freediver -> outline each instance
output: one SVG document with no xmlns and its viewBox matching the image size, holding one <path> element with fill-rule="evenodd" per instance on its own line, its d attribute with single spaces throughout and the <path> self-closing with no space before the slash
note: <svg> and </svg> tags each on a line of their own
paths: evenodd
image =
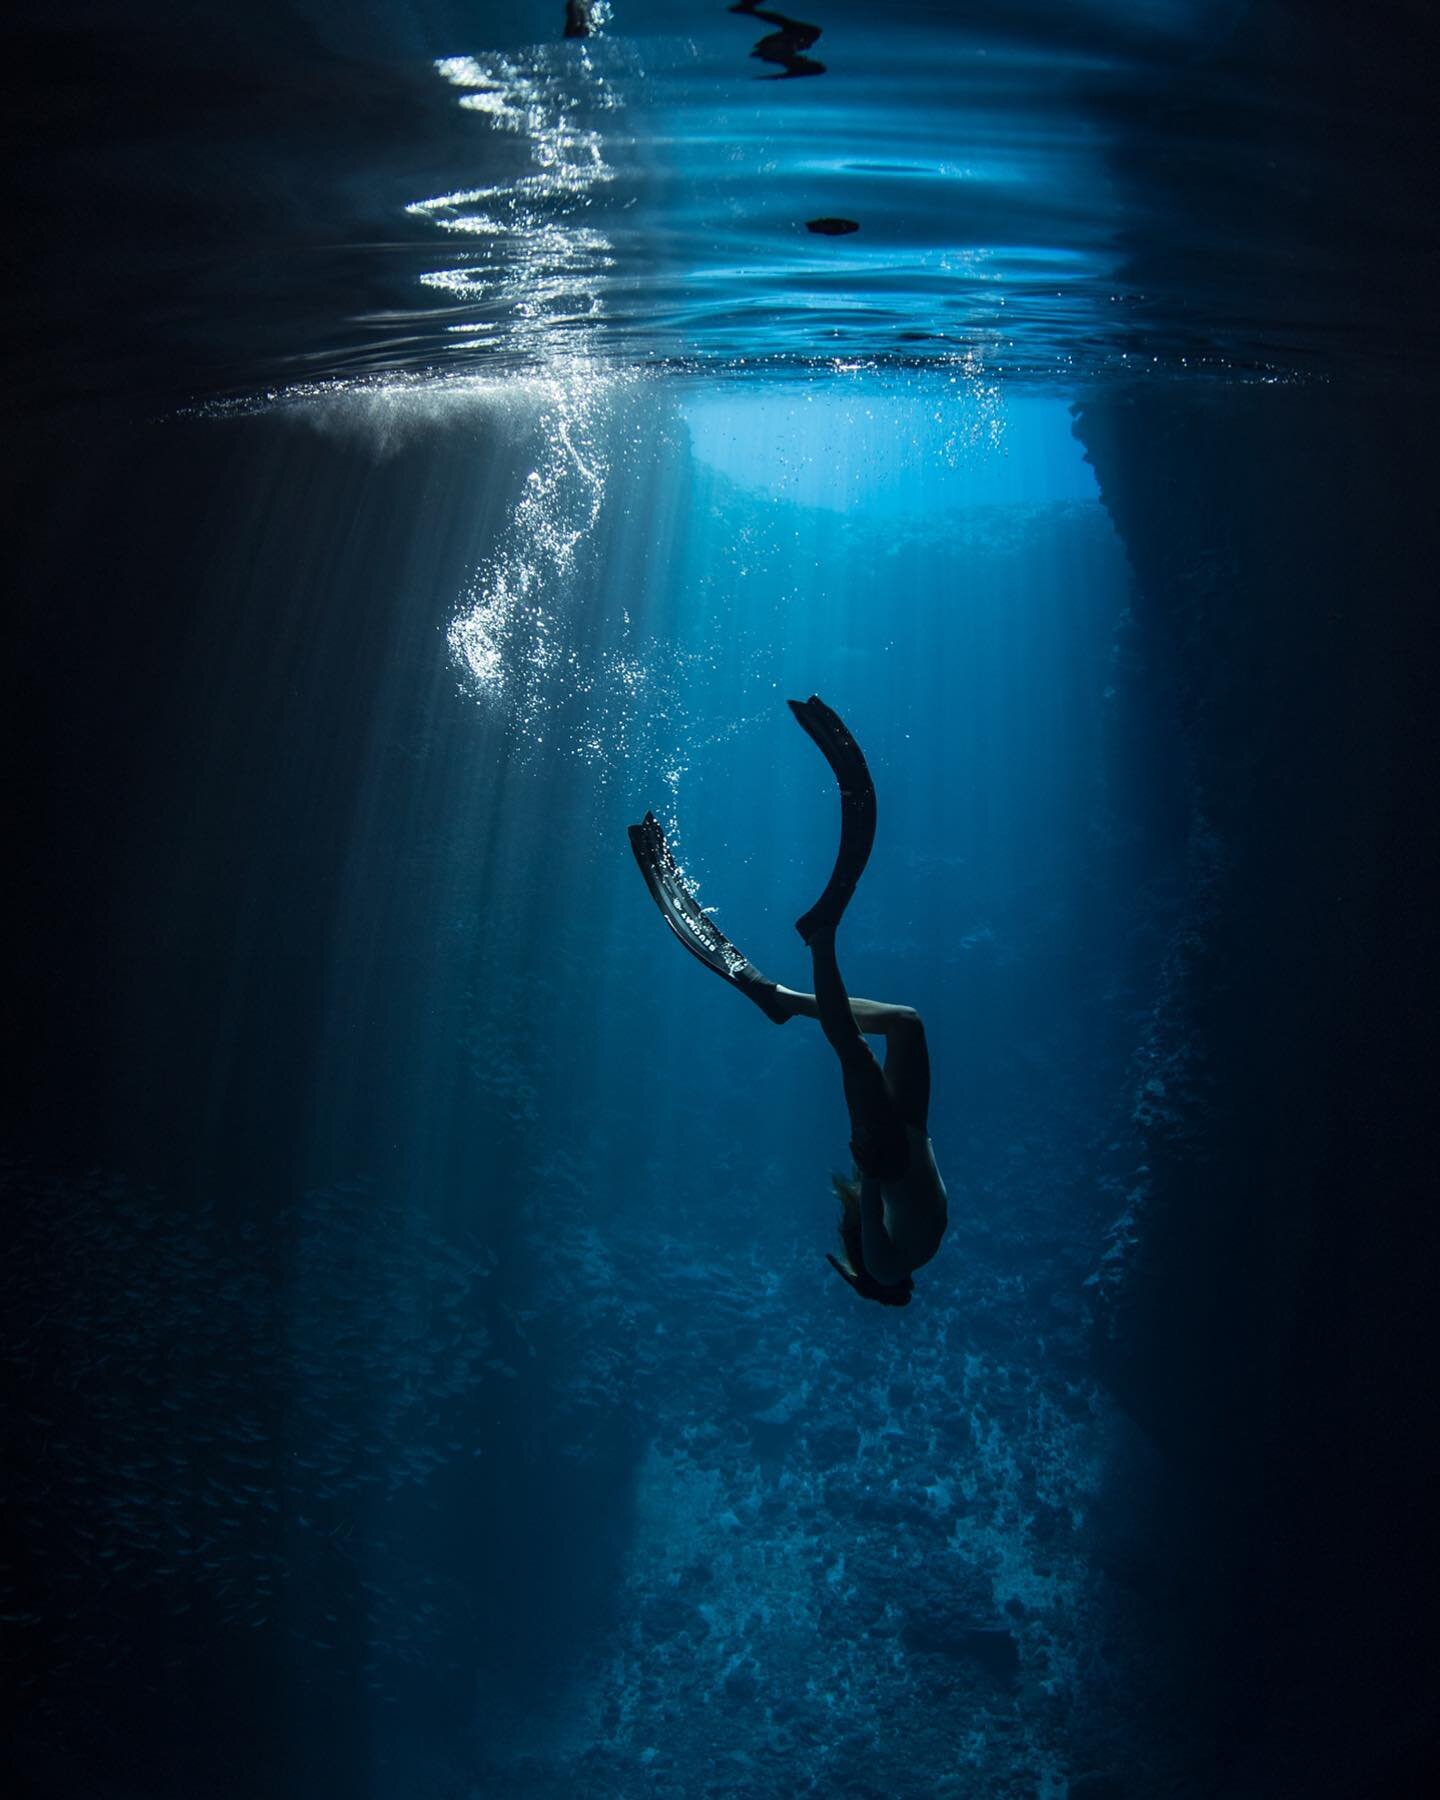
<svg viewBox="0 0 1440 1800">
<path fill-rule="evenodd" d="M 850 998 L 837 964 L 836 930 L 870 856 L 876 825 L 876 792 L 863 753 L 840 718 L 817 697 L 788 703 L 797 721 L 825 756 L 840 786 L 841 836 L 835 866 L 819 900 L 795 925 L 812 958 L 814 993 L 791 990 L 765 977 L 723 934 L 690 891 L 653 813 L 629 829 L 630 843 L 651 894 L 671 930 L 692 954 L 780 1025 L 796 1017 L 816 1018 L 839 1061 L 851 1128 L 852 1178 L 833 1177 L 841 1208 L 839 1228 L 845 1260 L 826 1259 L 860 1296 L 891 1306 L 908 1305 L 914 1290 L 913 1271 L 934 1258 L 947 1225 L 947 1198 L 927 1129 L 931 1069 L 923 1020 L 913 1007 Z M 868 1034 L 887 1040 L 883 1069 L 865 1040 Z"/>
</svg>

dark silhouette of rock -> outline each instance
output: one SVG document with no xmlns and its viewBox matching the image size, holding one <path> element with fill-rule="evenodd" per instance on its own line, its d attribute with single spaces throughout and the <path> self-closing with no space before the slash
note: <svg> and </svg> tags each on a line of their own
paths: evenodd
<svg viewBox="0 0 1440 1800">
<path fill-rule="evenodd" d="M 1115 1191 L 1123 1203 L 1110 1254 L 1092 1279 L 1098 1361 L 1107 1383 L 1178 1473 L 1155 1522 L 1156 1555 L 1141 1522 L 1126 1520 L 1122 1545 L 1147 1547 L 1127 1578 L 1153 1597 L 1158 1576 L 1172 1584 L 1152 1640 L 1188 1647 L 1195 1666 L 1169 1678 L 1195 1716 L 1208 1707 L 1217 1741 L 1251 1733 L 1243 1791 L 1257 1792 L 1296 1749 L 1288 1723 L 1301 1703 L 1333 1722 L 1305 1748 L 1314 1769 L 1351 1757 L 1344 1793 L 1361 1777 L 1365 1749 L 1402 1718 L 1422 1729 L 1435 1664 L 1413 1654 L 1410 1625 L 1440 1601 L 1430 1516 L 1436 1459 L 1431 1402 L 1439 1364 L 1434 1323 L 1436 1109 L 1422 1080 L 1440 977 L 1424 895 L 1434 893 L 1433 841 L 1417 833 L 1440 763 L 1426 670 L 1433 666 L 1433 572 L 1438 554 L 1428 402 L 1388 398 L 1383 445 L 1370 431 L 1371 391 L 1337 382 L 1323 391 L 1255 389 L 1217 409 L 1205 395 L 1114 395 L 1084 408 L 1077 428 L 1134 568 L 1150 688 L 1179 732 L 1191 810 L 1187 892 L 1130 1113 L 1131 1159 Z M 1351 1680 L 1352 1645 L 1367 1643 L 1365 1682 Z"/>
</svg>

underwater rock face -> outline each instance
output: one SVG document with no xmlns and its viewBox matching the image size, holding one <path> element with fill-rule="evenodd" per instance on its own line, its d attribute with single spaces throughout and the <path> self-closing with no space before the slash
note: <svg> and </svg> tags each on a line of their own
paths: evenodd
<svg viewBox="0 0 1440 1800">
<path fill-rule="evenodd" d="M 1094 1472 L 1092 1400 L 1070 1359 L 1031 1360 L 1026 1309 L 998 1306 L 979 1269 L 952 1271 L 956 1291 L 934 1283 L 897 1333 L 858 1310 L 811 1250 L 786 1260 L 773 1293 L 762 1294 L 719 1245 L 702 1244 L 670 1277 L 671 1300 L 629 1302 L 637 1328 L 627 1347 L 625 1408 L 652 1433 L 636 1472 L 633 1523 L 612 1630 L 584 1655 L 567 1703 L 600 1727 L 572 1756 L 515 1748 L 494 1763 L 496 1791 L 510 1791 L 519 1769 L 535 1794 L 579 1792 L 621 1800 L 660 1775 L 680 1794 L 769 1795 L 817 1784 L 827 1792 L 902 1796 L 1029 1791 L 1064 1752 L 1064 1720 L 1078 1726 L 1084 1698 L 1073 1651 L 1100 1601 L 1089 1587 L 1080 1533 L 1029 1535 L 1032 1514 L 1082 1517 Z M 649 1245 L 585 1221 L 582 1170 L 547 1190 L 541 1206 L 567 1265 L 588 1270 L 594 1285 L 562 1307 L 570 1327 L 601 1351 L 615 1338 L 617 1294 L 640 1294 Z M 953 1363 L 939 1345 L 976 1314 L 991 1321 L 994 1347 Z"/>
<path fill-rule="evenodd" d="M 1440 1237 L 1429 1195 L 1440 1150 L 1434 1109 L 1420 1079 L 1439 987 L 1433 931 L 1418 896 L 1435 891 L 1434 834 L 1419 831 L 1440 775 L 1427 675 L 1433 652 L 1433 571 L 1440 555 L 1430 403 L 1388 401 L 1383 440 L 1374 431 L 1369 393 L 1261 387 L 1216 399 L 1141 392 L 1086 403 L 1076 424 L 1136 572 L 1138 655 L 1155 684 L 1155 707 L 1179 730 L 1190 816 L 1188 882 L 1111 1169 L 1120 1215 L 1093 1284 L 1099 1366 L 1108 1384 L 1163 1449 L 1171 1473 L 1153 1491 L 1169 1547 L 1149 1568 L 1157 1643 L 1191 1644 L 1188 1694 L 1233 1744 L 1226 1793 L 1272 1793 L 1281 1768 L 1309 1768 L 1307 1791 L 1338 1794 L 1426 1727 L 1434 1655 L 1416 1655 L 1410 1621 L 1440 1605 L 1426 1501 L 1437 1467 L 1430 1399 L 1440 1374 L 1433 1320 Z"/>
</svg>

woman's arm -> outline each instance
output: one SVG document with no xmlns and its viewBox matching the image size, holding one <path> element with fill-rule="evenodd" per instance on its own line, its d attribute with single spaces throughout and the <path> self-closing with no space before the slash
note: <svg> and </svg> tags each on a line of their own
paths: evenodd
<svg viewBox="0 0 1440 1800">
<path fill-rule="evenodd" d="M 901 1282 L 909 1272 L 899 1256 L 885 1224 L 882 1190 L 878 1182 L 866 1177 L 861 1182 L 860 1208 L 862 1247 L 867 1271 L 875 1281 L 888 1286 Z"/>
</svg>

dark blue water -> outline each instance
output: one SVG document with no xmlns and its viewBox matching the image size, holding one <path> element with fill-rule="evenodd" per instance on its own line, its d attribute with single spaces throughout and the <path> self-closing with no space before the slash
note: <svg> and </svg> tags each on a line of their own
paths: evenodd
<svg viewBox="0 0 1440 1800">
<path fill-rule="evenodd" d="M 1436 1742 L 1433 1557 L 1433 920 L 1434 221 L 1425 14 L 1183 0 L 728 9 L 613 3 L 590 37 L 564 39 L 562 5 L 397 7 L 22 9 L 13 35 L 9 479 L 10 1045 L 4 1078 L 5 1618 L 14 1780 L 37 1796 L 434 1797 L 1337 1800 L 1424 1792 Z M 776 1028 L 677 949 L 645 895 L 623 828 L 653 807 L 716 921 L 774 978 L 809 986 L 796 918 L 834 857 L 834 783 L 783 702 L 815 691 L 842 711 L 875 772 L 880 834 L 839 943 L 854 991 L 921 1009 L 934 1058 L 933 1142 L 950 1190 L 951 1227 L 903 1313 L 859 1300 L 827 1268 L 849 1129 L 833 1058 L 811 1021 Z"/>
</svg>

